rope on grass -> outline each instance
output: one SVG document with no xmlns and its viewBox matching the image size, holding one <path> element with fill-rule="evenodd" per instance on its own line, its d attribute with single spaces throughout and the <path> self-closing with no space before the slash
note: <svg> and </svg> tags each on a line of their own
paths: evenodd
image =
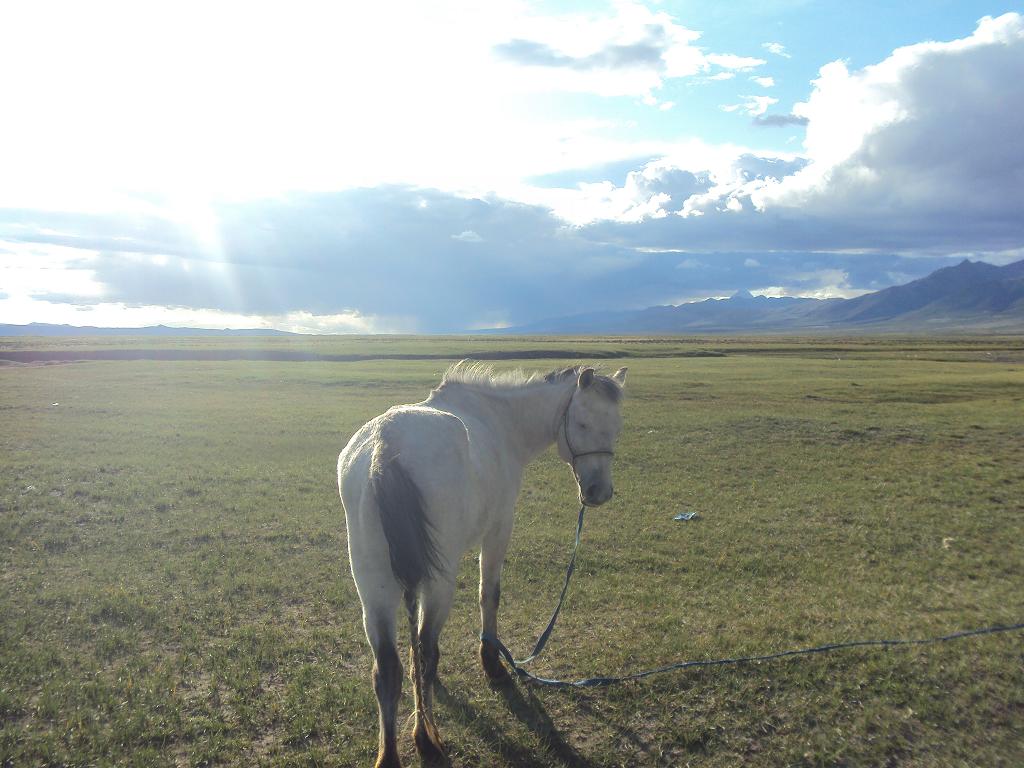
<svg viewBox="0 0 1024 768">
<path fill-rule="evenodd" d="M 531 654 L 523 660 L 516 660 L 507 647 L 496 637 L 481 632 L 480 639 L 494 646 L 517 676 L 522 679 L 546 686 L 560 688 L 576 688 L 603 687 L 682 669 L 731 665 L 761 662 L 790 657 L 826 653 L 844 649 L 863 647 L 890 647 L 934 644 L 983 635 L 1019 631 L 1024 630 L 1024 623 L 997 625 L 977 629 L 965 630 L 941 636 L 917 639 L 871 639 L 833 643 L 807 648 L 760 655 L 704 660 L 683 661 L 619 676 L 598 676 L 572 681 L 537 676 L 525 669 L 524 665 L 536 659 L 542 652 L 553 630 L 566 596 L 570 580 L 573 574 L 583 526 L 585 506 L 581 506 L 578 517 L 573 551 L 566 572 L 560 597 L 546 628 L 539 637 Z"/>
</svg>

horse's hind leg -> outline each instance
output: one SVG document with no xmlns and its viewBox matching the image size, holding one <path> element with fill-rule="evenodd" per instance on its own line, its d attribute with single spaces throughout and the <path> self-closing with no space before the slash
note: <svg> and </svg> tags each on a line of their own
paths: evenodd
<svg viewBox="0 0 1024 768">
<path fill-rule="evenodd" d="M 364 607 L 364 626 L 374 655 L 373 682 L 379 709 L 379 741 L 376 768 L 402 768 L 397 748 L 397 714 L 402 682 L 402 667 L 395 641 L 395 604 L 389 609 Z"/>
<path fill-rule="evenodd" d="M 427 763 L 443 763 L 445 759 L 443 743 L 433 718 L 433 689 L 436 681 L 439 658 L 439 636 L 451 608 L 455 583 L 440 579 L 425 585 L 421 593 L 418 623 L 410 613 L 410 626 L 412 638 L 411 655 L 415 670 L 414 679 L 416 706 L 416 720 L 414 728 L 414 739 L 418 753 Z"/>
</svg>

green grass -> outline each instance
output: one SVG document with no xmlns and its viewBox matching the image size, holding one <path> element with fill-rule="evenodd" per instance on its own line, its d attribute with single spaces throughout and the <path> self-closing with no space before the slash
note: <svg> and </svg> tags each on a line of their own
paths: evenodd
<svg viewBox="0 0 1024 768">
<path fill-rule="evenodd" d="M 872 338 L 834 334 L 826 336 L 782 336 L 738 337 L 719 335 L 678 337 L 564 336 L 505 337 L 492 335 L 470 336 L 382 336 L 150 337 L 0 337 L 0 352 L 32 350 L 78 352 L 86 353 L 105 350 L 160 350 L 216 352 L 221 350 L 276 351 L 302 352 L 325 355 L 363 355 L 372 356 L 405 355 L 460 357 L 492 353 L 519 353 L 525 360 L 542 353 L 573 352 L 572 356 L 656 358 L 719 353 L 738 354 L 793 354 L 801 356 L 902 354 L 928 358 L 955 359 L 982 359 L 996 357 L 1021 361 L 1024 357 L 1024 337 L 991 335 L 982 337 L 921 337 L 892 335 Z"/>
<path fill-rule="evenodd" d="M 5 765 L 355 765 L 371 763 L 376 744 L 376 711 L 334 476 L 336 454 L 358 426 L 393 403 L 421 400 L 447 364 L 440 360 L 323 363 L 134 361 L 0 366 L 0 762 Z M 474 350 L 568 349 L 630 357 L 626 425 L 616 459 L 616 499 L 590 514 L 577 573 L 562 620 L 535 672 L 566 677 L 613 674 L 676 660 L 763 653 L 848 639 L 939 635 L 959 629 L 1024 621 L 1024 345 L 1020 339 L 764 339 L 554 340 L 378 339 L 272 340 L 337 353 L 421 352 L 459 357 Z M 451 618 L 442 638 L 440 726 L 456 766 L 638 765 L 959 766 L 1024 764 L 1024 670 L 1020 633 L 893 651 L 861 650 L 754 665 L 680 672 L 600 691 L 488 688 L 476 663 L 475 562 L 466 557 Z M 528 471 L 505 572 L 501 635 L 520 654 L 531 644 L 556 598 L 577 512 L 570 473 L 550 452 Z M 726 357 L 672 357 L 697 348 L 725 351 Z M 700 513 L 696 521 L 676 524 L 670 517 L 683 509 Z M 558 361 L 498 363 L 545 369 Z M 3 340 L 7 348 L 32 348 L 31 340 Z M 411 739 L 404 735 L 400 747 L 414 766 Z M 142 346 L 186 343 L 148 340 Z"/>
</svg>

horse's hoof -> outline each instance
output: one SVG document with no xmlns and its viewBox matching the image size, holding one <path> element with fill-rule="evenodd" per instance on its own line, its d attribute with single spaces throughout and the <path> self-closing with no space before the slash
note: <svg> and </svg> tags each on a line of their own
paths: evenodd
<svg viewBox="0 0 1024 768">
<path fill-rule="evenodd" d="M 481 642 L 480 651 L 480 657 L 482 666 L 485 673 L 491 682 L 497 684 L 503 684 L 508 682 L 512 679 L 507 669 L 501 660 L 497 648 L 486 642 Z"/>
<path fill-rule="evenodd" d="M 513 678 L 507 671 L 503 670 L 498 674 L 496 675 L 487 674 L 487 684 L 493 689 L 501 689 L 511 687 L 513 684 Z"/>
<path fill-rule="evenodd" d="M 436 729 L 424 722 L 416 724 L 413 735 L 416 749 L 423 762 L 432 765 L 446 765 L 447 761 L 443 744 Z"/>
<path fill-rule="evenodd" d="M 402 768 L 401 760 L 396 752 L 387 752 L 379 754 L 374 768 Z"/>
</svg>

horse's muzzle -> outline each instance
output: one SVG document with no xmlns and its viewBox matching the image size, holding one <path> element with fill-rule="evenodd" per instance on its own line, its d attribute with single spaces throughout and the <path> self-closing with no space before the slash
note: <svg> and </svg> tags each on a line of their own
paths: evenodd
<svg viewBox="0 0 1024 768">
<path fill-rule="evenodd" d="M 581 503 L 589 507 L 595 507 L 600 506 L 608 501 L 612 498 L 614 491 L 613 486 L 609 483 L 606 487 L 596 483 L 588 486 L 585 490 L 581 488 L 580 497 Z"/>
</svg>

